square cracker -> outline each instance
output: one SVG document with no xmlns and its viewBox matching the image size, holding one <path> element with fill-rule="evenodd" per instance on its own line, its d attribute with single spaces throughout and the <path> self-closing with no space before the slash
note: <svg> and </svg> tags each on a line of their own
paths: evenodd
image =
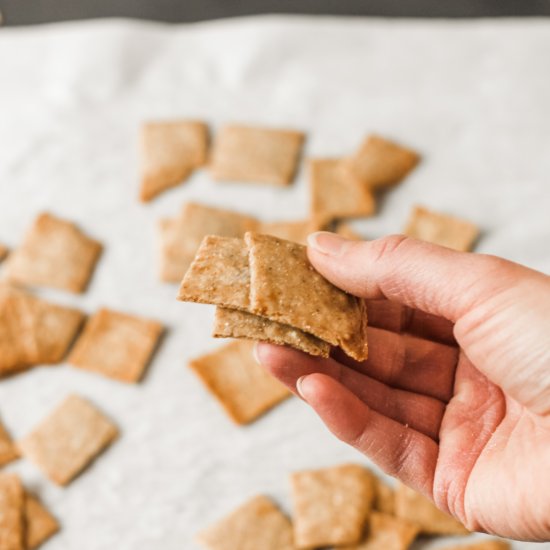
<svg viewBox="0 0 550 550">
<path fill-rule="evenodd" d="M 479 228 L 475 225 L 467 221 L 451 216 L 432 211 L 420 206 L 416 206 L 413 210 L 407 226 L 404 232 L 408 236 L 443 246 L 460 251 L 470 251 L 479 235 Z"/>
<path fill-rule="evenodd" d="M 37 465 L 49 479 L 59 485 L 66 485 L 92 462 L 118 435 L 118 431 L 114 424 L 88 401 L 76 395 L 72 395 L 67 398 L 27 436 L 17 444 L 23 456 Z"/>
<path fill-rule="evenodd" d="M 0 243 L 0 262 L 4 260 L 8 254 L 9 250 L 8 248 Z"/>
<path fill-rule="evenodd" d="M 374 194 L 370 187 L 346 176 L 341 159 L 313 159 L 309 160 L 310 216 L 323 227 L 336 219 L 372 216 L 375 212 L 376 206 Z"/>
<path fill-rule="evenodd" d="M 439 510 L 432 502 L 422 495 L 403 484 L 399 483 L 395 495 L 395 512 L 396 516 L 416 524 L 419 526 L 421 533 L 429 535 L 457 535 L 468 534 L 469 532 L 459 521 L 447 514 Z"/>
<path fill-rule="evenodd" d="M 203 531 L 197 537 L 198 541 L 210 550 L 297 550 L 292 541 L 292 528 L 289 520 L 270 499 L 260 495 L 251 499 L 239 507 L 227 516 Z"/>
<path fill-rule="evenodd" d="M 208 235 L 217 235 L 227 237 L 242 237 L 246 231 L 257 229 L 259 223 L 256 218 L 236 212 L 211 207 L 196 203 L 188 203 L 184 206 L 181 216 L 177 218 L 161 220 L 159 225 L 160 245 L 160 277 L 163 282 L 180 282 L 190 265 L 204 237 Z"/>
<path fill-rule="evenodd" d="M 230 125 L 221 129 L 214 142 L 211 161 L 211 170 L 213 178 L 217 180 L 255 182 L 283 185 L 289 185 L 294 178 L 305 136 L 302 132 L 287 130 L 259 128 L 253 127 Z"/>
<path fill-rule="evenodd" d="M 359 361 L 365 360 L 368 354 L 367 345 L 367 315 L 364 301 L 346 293 L 334 286 L 315 270 L 307 259 L 306 248 L 301 245 L 266 235 L 250 233 L 245 233 L 245 241 L 249 250 L 250 280 L 250 298 L 251 312 L 278 322 L 300 329 L 342 349 L 350 356 Z"/>
<path fill-rule="evenodd" d="M 298 221 L 290 221 L 270 222 L 262 223 L 258 232 L 301 244 L 306 244 L 307 236 L 322 228 L 318 224 L 310 220 L 300 220 Z"/>
<path fill-rule="evenodd" d="M 78 339 L 69 357 L 69 363 L 76 367 L 96 372 L 123 382 L 135 383 L 140 380 L 156 348 L 163 331 L 163 326 L 158 322 L 102 308 L 89 319 L 82 333 Z"/>
<path fill-rule="evenodd" d="M 412 523 L 388 514 L 373 512 L 369 519 L 367 532 L 363 541 L 358 544 L 343 547 L 343 550 L 407 550 L 415 539 L 419 532 L 418 526 Z"/>
<path fill-rule="evenodd" d="M 0 475 L 0 548 L 3 550 L 25 550 L 24 535 L 24 491 L 20 480 L 17 475 L 10 473 L 4 473 Z"/>
<path fill-rule="evenodd" d="M 242 338 L 267 342 L 279 345 L 288 345 L 311 355 L 328 357 L 331 349 L 329 344 L 313 336 L 293 327 L 272 321 L 262 317 L 243 311 L 232 309 L 217 307 L 213 332 L 213 337 L 228 338 Z"/>
<path fill-rule="evenodd" d="M 440 549 L 442 550 L 508 550 L 511 548 L 509 543 L 505 541 L 501 540 L 484 540 L 473 543 L 464 545 L 459 545 L 447 546 Z"/>
<path fill-rule="evenodd" d="M 25 548 L 28 550 L 34 550 L 59 531 L 60 527 L 56 519 L 42 503 L 33 495 L 27 492 L 25 496 L 24 513 L 26 529 L 25 538 L 26 544 Z"/>
<path fill-rule="evenodd" d="M 371 475 L 364 467 L 351 464 L 319 470 L 297 472 L 291 475 L 291 487 L 294 510 L 294 541 L 297 548 L 311 548 L 354 544 L 360 541 L 366 521 L 369 516 L 374 495 Z"/>
<path fill-rule="evenodd" d="M 0 468 L 20 457 L 17 448 L 11 438 L 7 431 L 0 421 Z"/>
<path fill-rule="evenodd" d="M 51 287 L 69 291 L 75 293 L 80 293 L 84 291 L 90 279 L 96 263 L 102 250 L 102 244 L 88 237 L 73 224 L 43 212 L 35 221 L 24 237 L 22 245 L 11 253 L 6 262 L 6 276 L 8 281 L 25 285 Z"/>
<path fill-rule="evenodd" d="M 238 340 L 229 343 L 211 353 L 202 356 L 190 361 L 189 366 L 223 407 L 232 420 L 238 424 L 248 424 L 289 396 L 290 392 L 278 381 L 267 373 L 256 361 L 253 356 L 253 349 L 254 343 L 246 340 Z"/>
<path fill-rule="evenodd" d="M 165 121 L 149 122 L 144 124 L 141 131 L 142 174 L 140 193 L 140 199 L 144 202 L 148 202 L 164 191 L 177 185 L 187 179 L 194 169 L 205 164 L 207 158 L 208 140 L 208 127 L 204 122 L 184 120 L 182 121 Z"/>
</svg>

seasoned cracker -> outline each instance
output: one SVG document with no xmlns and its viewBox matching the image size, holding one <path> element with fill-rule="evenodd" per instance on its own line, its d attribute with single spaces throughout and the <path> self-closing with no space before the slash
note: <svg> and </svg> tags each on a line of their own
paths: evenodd
<svg viewBox="0 0 550 550">
<path fill-rule="evenodd" d="M 5 246 L 0 243 L 0 262 L 2 262 L 6 257 L 8 255 L 9 249 Z"/>
<path fill-rule="evenodd" d="M 69 358 L 69 363 L 76 367 L 96 372 L 105 376 L 129 383 L 135 383 L 140 380 L 156 348 L 163 331 L 163 326 L 155 321 L 106 309 L 101 309 L 90 318 L 75 345 Z"/>
<path fill-rule="evenodd" d="M 363 540 L 358 544 L 349 546 L 345 546 L 342 550 L 407 550 L 410 546 L 418 534 L 419 530 L 418 526 L 405 520 L 390 515 L 373 511 L 369 519 L 367 532 Z"/>
<path fill-rule="evenodd" d="M 505 541 L 501 540 L 484 540 L 473 543 L 464 545 L 459 545 L 447 546 L 440 549 L 442 550 L 509 550 L 511 547 L 509 543 Z"/>
<path fill-rule="evenodd" d="M 6 262 L 6 277 L 9 282 L 18 283 L 25 285 L 51 287 L 69 291 L 75 293 L 80 293 L 85 290 L 101 252 L 103 246 L 98 242 L 88 237 L 73 224 L 44 212 L 37 218 L 25 236 L 22 245 L 11 253 Z"/>
<path fill-rule="evenodd" d="M 213 178 L 217 180 L 232 181 L 254 182 L 281 185 L 287 185 L 291 183 L 296 172 L 305 136 L 302 132 L 287 130 L 271 129 L 232 125 L 221 129 L 215 140 L 212 153 L 211 170 Z"/>
<path fill-rule="evenodd" d="M 323 228 L 310 220 L 300 220 L 287 222 L 283 221 L 279 222 L 268 222 L 261 224 L 261 225 L 258 231 L 263 234 L 271 235 L 272 236 L 305 245 L 309 234 L 321 229 Z"/>
<path fill-rule="evenodd" d="M 318 225 L 325 226 L 337 219 L 346 218 L 364 217 L 374 215 L 376 208 L 375 196 L 371 188 L 352 178 L 347 177 L 341 159 L 311 159 L 309 163 L 310 209 L 311 218 L 317 221 Z"/>
<path fill-rule="evenodd" d="M 382 480 L 379 478 L 375 478 L 374 482 L 375 496 L 373 505 L 373 509 L 384 514 L 391 515 L 395 515 L 395 493 L 393 489 Z"/>
<path fill-rule="evenodd" d="M 366 469 L 357 465 L 345 465 L 319 470 L 297 472 L 291 475 L 291 486 L 294 509 L 294 543 L 299 548 L 310 548 L 356 544 L 360 541 L 366 521 L 369 516 L 374 495 L 371 475 Z"/>
<path fill-rule="evenodd" d="M 118 435 L 118 431 L 114 424 L 88 401 L 76 395 L 72 395 L 67 398 L 44 420 L 27 436 L 17 444 L 23 456 L 32 462 L 52 481 L 60 485 L 66 485 L 92 462 Z"/>
<path fill-rule="evenodd" d="M 56 519 L 42 503 L 33 495 L 27 492 L 25 496 L 24 514 L 26 529 L 25 538 L 27 550 L 34 550 L 59 531 L 60 527 Z"/>
<path fill-rule="evenodd" d="M 225 308 L 217 307 L 213 332 L 213 337 L 228 338 L 242 338 L 267 342 L 279 345 L 288 345 L 311 355 L 317 356 L 328 357 L 331 349 L 329 344 L 317 338 L 298 329 L 243 311 Z"/>
<path fill-rule="evenodd" d="M 438 509 L 430 500 L 403 484 L 399 483 L 395 495 L 395 515 L 398 517 L 414 523 L 419 526 L 421 533 L 429 535 L 455 535 L 468 534 L 469 532 L 459 521 Z"/>
<path fill-rule="evenodd" d="M 5 550 L 25 550 L 24 537 L 24 491 L 20 480 L 17 475 L 10 473 L 4 473 L 0 475 L 0 549 Z"/>
<path fill-rule="evenodd" d="M 19 458 L 19 454 L 15 445 L 7 431 L 2 423 L 0 421 L 0 468 L 11 462 Z"/>
<path fill-rule="evenodd" d="M 451 216 L 432 211 L 420 206 L 416 206 L 413 210 L 407 226 L 404 232 L 408 236 L 443 246 L 460 251 L 470 251 L 479 235 L 479 228 L 475 225 L 467 221 Z"/>
<path fill-rule="evenodd" d="M 371 189 L 389 187 L 398 183 L 407 176 L 409 172 L 413 170 L 421 159 L 416 152 L 376 135 L 372 135 L 365 139 L 357 152 L 351 157 L 345 160 L 343 165 L 348 177 L 352 180 L 363 184 Z"/>
<path fill-rule="evenodd" d="M 289 520 L 270 499 L 260 495 L 251 499 L 227 516 L 203 531 L 197 537 L 198 541 L 210 550 L 296 550 L 292 540 L 292 528 Z"/>
<path fill-rule="evenodd" d="M 363 301 L 338 289 L 318 273 L 308 261 L 305 247 L 301 245 L 266 235 L 250 233 L 245 233 L 245 241 L 249 250 L 250 280 L 250 298 L 251 312 L 264 317 L 298 328 L 342 349 L 350 356 L 359 361 L 367 359 L 367 321 L 366 308 Z"/>
<path fill-rule="evenodd" d="M 208 143 L 208 129 L 206 124 L 201 121 L 178 121 L 150 122 L 143 125 L 141 135 L 142 163 L 142 174 L 140 194 L 140 199 L 145 202 L 149 201 L 164 191 L 177 185 L 187 179 L 194 169 L 206 163 Z"/>
<path fill-rule="evenodd" d="M 220 403 L 232 420 L 238 424 L 247 424 L 253 421 L 291 394 L 281 383 L 267 373 L 256 361 L 253 356 L 254 343 L 246 340 L 238 340 L 229 343 L 213 352 L 194 359 L 188 364 L 191 368 Z"/>
</svg>

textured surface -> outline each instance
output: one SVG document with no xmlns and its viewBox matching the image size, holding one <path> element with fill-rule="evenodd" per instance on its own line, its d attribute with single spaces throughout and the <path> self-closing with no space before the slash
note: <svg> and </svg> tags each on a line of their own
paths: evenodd
<svg viewBox="0 0 550 550">
<path fill-rule="evenodd" d="M 299 399 L 290 399 L 247 429 L 231 425 L 186 365 L 190 359 L 220 346 L 210 335 L 214 307 L 176 302 L 177 285 L 160 285 L 157 279 L 155 225 L 159 218 L 177 216 L 184 201 L 195 200 L 255 215 L 266 221 L 303 219 L 309 210 L 305 172 L 291 188 L 216 184 L 201 170 L 186 183 L 144 207 L 135 200 L 140 176 L 136 142 L 141 122 L 149 119 L 195 117 L 210 121 L 214 129 L 229 121 L 303 127 L 309 134 L 307 156 L 340 156 L 355 149 L 368 131 L 389 135 L 422 152 L 424 161 L 386 198 L 378 215 L 352 227 L 371 238 L 402 229 L 415 203 L 471 220 L 485 230 L 476 250 L 498 254 L 550 272 L 548 197 L 550 114 L 550 76 L 544 51 L 550 51 L 550 23 L 542 21 L 450 22 L 261 18 L 188 27 L 171 27 L 113 22 L 21 30 L 4 28 L 0 32 L 0 58 L 4 76 L 0 90 L 0 241 L 13 249 L 38 213 L 47 209 L 72 221 L 105 244 L 105 251 L 86 294 L 78 296 L 41 289 L 43 297 L 90 312 L 104 306 L 164 321 L 170 329 L 141 386 L 126 386 L 67 366 L 39 368 L 0 382 L 0 413 L 11 434 L 18 439 L 40 422 L 71 391 L 86 396 L 114 419 L 121 430 L 121 438 L 65 491 L 54 486 L 26 460 L 11 465 L 64 525 L 43 550 L 149 550 L 198 550 L 193 536 L 257 493 L 271 494 L 287 514 L 291 511 L 287 472 L 363 460 L 358 454 L 335 439 Z M 513 543 L 513 550 L 547 550 L 550 546 Z M 445 546 L 445 542 L 422 542 L 422 549 Z"/>
<path fill-rule="evenodd" d="M 24 494 L 21 482 L 17 475 L 2 473 L 0 476 L 0 548 L 3 550 L 25 550 L 24 537 Z"/>
</svg>

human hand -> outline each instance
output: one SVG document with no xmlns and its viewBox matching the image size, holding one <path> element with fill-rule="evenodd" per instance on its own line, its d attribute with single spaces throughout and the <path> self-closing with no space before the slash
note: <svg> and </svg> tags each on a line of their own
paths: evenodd
<svg viewBox="0 0 550 550">
<path fill-rule="evenodd" d="M 369 359 L 361 364 L 336 351 L 330 359 L 315 358 L 289 348 L 260 343 L 255 351 L 259 361 L 274 375 L 311 406 L 334 435 L 358 449 L 389 474 L 434 500 L 438 507 L 459 519 L 467 528 L 516 539 L 550 541 L 550 277 L 497 257 L 461 253 L 397 235 L 370 242 L 350 241 L 328 233 L 310 235 L 308 256 L 315 268 L 338 287 L 368 300 L 389 300 L 395 303 L 390 308 L 414 308 L 408 324 L 418 336 L 373 328 L 369 329 Z"/>
</svg>

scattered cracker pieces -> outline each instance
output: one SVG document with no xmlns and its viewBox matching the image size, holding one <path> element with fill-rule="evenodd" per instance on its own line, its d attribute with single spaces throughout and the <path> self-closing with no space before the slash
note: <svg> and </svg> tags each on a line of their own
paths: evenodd
<svg viewBox="0 0 550 550">
<path fill-rule="evenodd" d="M 291 477 L 292 498 L 294 505 L 294 540 L 297 548 L 310 548 L 356 544 L 360 541 L 366 521 L 369 516 L 374 495 L 371 474 L 364 468 L 357 465 L 345 465 L 321 470 L 296 472 Z"/>
<path fill-rule="evenodd" d="M 292 531 L 290 521 L 273 503 L 270 499 L 260 495 L 253 498 L 238 508 L 226 517 L 203 531 L 198 536 L 198 541 L 210 550 L 296 550 L 292 538 Z"/>
<path fill-rule="evenodd" d="M 509 543 L 501 540 L 485 540 L 477 542 L 464 545 L 455 545 L 448 547 L 444 547 L 440 550 L 508 550 L 511 548 Z"/>
<path fill-rule="evenodd" d="M 362 236 L 355 231 L 350 225 L 344 222 L 339 222 L 335 229 L 335 233 L 344 237 L 351 240 L 366 240 Z"/>
<path fill-rule="evenodd" d="M 214 142 L 211 163 L 211 171 L 213 178 L 217 180 L 265 183 L 279 185 L 288 185 L 293 181 L 297 168 L 305 136 L 302 132 L 287 130 L 259 128 L 253 127 L 230 125 L 221 129 Z"/>
<path fill-rule="evenodd" d="M 5 246 L 0 243 L 0 262 L 2 262 L 7 256 L 9 252 L 9 249 Z"/>
<path fill-rule="evenodd" d="M 374 194 L 371 188 L 352 178 L 347 177 L 341 159 L 311 159 L 309 163 L 310 207 L 310 216 L 321 226 L 326 226 L 336 219 L 372 216 L 375 212 L 376 206 Z"/>
<path fill-rule="evenodd" d="M 156 348 L 163 331 L 163 326 L 155 321 L 102 308 L 89 319 L 82 333 L 78 339 L 69 357 L 69 363 L 76 367 L 96 372 L 105 376 L 127 383 L 136 383 L 141 379 L 148 364 Z"/>
<path fill-rule="evenodd" d="M 25 285 L 52 287 L 76 293 L 82 293 L 87 286 L 102 250 L 102 244 L 88 237 L 77 228 L 74 224 L 45 213 L 39 216 L 25 235 L 22 245 L 11 253 L 6 262 L 6 277 L 9 282 L 18 283 Z"/>
<path fill-rule="evenodd" d="M 404 233 L 408 236 L 464 252 L 472 250 L 473 246 L 479 235 L 479 228 L 475 225 L 467 221 L 451 216 L 432 211 L 420 206 L 416 206 L 413 210 L 410 218 Z"/>
<path fill-rule="evenodd" d="M 0 468 L 20 457 L 16 446 L 2 423 L 0 421 Z"/>
<path fill-rule="evenodd" d="M 190 361 L 189 366 L 197 375 L 209 390 L 218 400 L 232 420 L 238 424 L 248 424 L 289 396 L 290 392 L 278 381 L 267 373 L 256 361 L 253 356 L 253 349 L 254 343 L 246 340 L 238 340 L 229 343 L 211 353 L 202 356 Z"/>
<path fill-rule="evenodd" d="M 409 172 L 413 170 L 421 159 L 416 152 L 376 135 L 371 135 L 365 139 L 357 152 L 349 158 L 345 160 L 343 165 L 348 177 L 352 180 L 363 184 L 372 189 L 389 187 L 395 185 L 407 176 Z"/>
<path fill-rule="evenodd" d="M 142 163 L 142 176 L 140 194 L 140 199 L 144 202 L 148 202 L 164 191 L 177 185 L 187 179 L 196 168 L 205 164 L 207 158 L 208 140 L 208 129 L 206 124 L 201 121 L 176 121 L 150 122 L 143 125 L 141 135 Z"/>
<path fill-rule="evenodd" d="M 294 242 L 305 245 L 309 234 L 321 229 L 317 224 L 309 220 L 301 220 L 299 221 L 291 221 L 287 222 L 283 221 L 279 222 L 267 222 L 260 225 L 259 232 L 261 233 L 277 237 L 278 238 Z"/>
<path fill-rule="evenodd" d="M 429 535 L 457 535 L 468 534 L 469 532 L 459 521 L 447 514 L 439 510 L 432 502 L 422 495 L 403 484 L 399 482 L 395 495 L 395 515 L 398 517 L 414 523 L 419 526 L 421 533 Z"/>
<path fill-rule="evenodd" d="M 59 531 L 60 527 L 56 519 L 43 504 L 39 501 L 37 497 L 27 492 L 25 496 L 24 513 L 26 529 L 25 536 L 25 548 L 28 550 L 33 550 L 37 548 Z"/>
<path fill-rule="evenodd" d="M 92 460 L 104 450 L 118 435 L 118 431 L 114 424 L 88 401 L 76 395 L 72 395 L 67 398 L 44 420 L 27 436 L 17 444 L 23 456 L 38 466 L 50 480 L 60 485 L 66 485 L 90 464 Z"/>
<path fill-rule="evenodd" d="M 24 491 L 20 480 L 17 475 L 10 473 L 4 473 L 0 475 L 0 548 L 3 550 L 25 550 L 24 531 Z"/>
<path fill-rule="evenodd" d="M 391 515 L 395 515 L 395 493 L 393 489 L 382 480 L 380 478 L 376 477 L 374 481 L 375 496 L 373 505 L 373 509 L 384 514 Z"/>
</svg>

